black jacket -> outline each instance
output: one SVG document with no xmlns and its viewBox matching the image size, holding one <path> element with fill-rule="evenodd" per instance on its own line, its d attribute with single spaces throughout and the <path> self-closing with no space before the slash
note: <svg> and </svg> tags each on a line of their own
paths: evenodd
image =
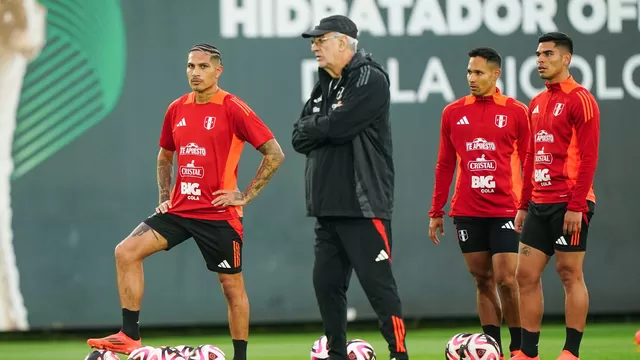
<svg viewBox="0 0 640 360">
<path fill-rule="evenodd" d="M 319 69 L 319 80 L 314 87 L 310 98 L 305 105 L 299 120 L 295 123 L 292 139 L 293 149 L 307 156 L 305 174 L 307 215 L 315 217 L 335 216 L 346 217 L 391 219 L 394 193 L 394 165 L 392 155 L 392 139 L 389 119 L 390 97 L 388 73 L 360 49 L 343 71 L 341 79 L 333 79 L 324 69 Z"/>
</svg>

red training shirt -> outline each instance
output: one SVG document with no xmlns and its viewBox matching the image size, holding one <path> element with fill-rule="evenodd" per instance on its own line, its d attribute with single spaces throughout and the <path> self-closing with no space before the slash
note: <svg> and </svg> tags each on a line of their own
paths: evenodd
<svg viewBox="0 0 640 360">
<path fill-rule="evenodd" d="M 175 185 L 172 191 L 171 199 L 172 207 L 168 212 L 182 217 L 208 220 L 230 220 L 242 217 L 242 207 L 215 207 L 211 204 L 214 199 L 213 192 L 220 190 L 236 190 L 238 164 L 245 141 L 257 148 L 274 137 L 270 130 L 248 106 L 235 96 L 220 89 L 207 104 L 195 104 L 195 93 L 186 94 L 171 103 L 166 113 L 159 142 L 159 146 L 167 150 L 176 152 L 178 168 Z"/>
<path fill-rule="evenodd" d="M 443 111 L 441 124 L 440 145 L 435 173 L 435 182 L 430 217 L 440 217 L 444 215 L 443 208 L 446 204 L 453 175 L 458 164 L 454 194 L 452 198 L 450 216 L 495 217 L 515 217 L 522 183 L 518 148 L 524 153 L 530 141 L 530 134 L 527 107 L 516 100 L 501 94 L 499 90 L 492 96 L 480 97 L 469 95 L 450 103 Z"/>
<path fill-rule="evenodd" d="M 600 112 L 596 101 L 588 90 L 570 77 L 563 82 L 552 84 L 546 83 L 546 89 L 531 100 L 529 108 L 532 133 L 533 135 L 529 150 L 532 155 L 535 151 L 535 156 L 530 156 L 529 161 L 525 166 L 525 178 L 533 180 L 525 182 L 520 208 L 527 209 L 529 200 L 537 204 L 563 203 L 568 202 L 568 210 L 579 212 L 588 212 L 587 200 L 595 202 L 593 183 L 598 157 L 600 126 Z"/>
</svg>

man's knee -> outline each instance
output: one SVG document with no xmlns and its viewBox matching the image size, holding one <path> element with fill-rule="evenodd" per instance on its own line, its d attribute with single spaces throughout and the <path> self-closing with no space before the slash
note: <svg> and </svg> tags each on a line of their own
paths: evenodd
<svg viewBox="0 0 640 360">
<path fill-rule="evenodd" d="M 516 272 L 516 280 L 519 287 L 521 289 L 530 287 L 535 286 L 540 282 L 541 278 L 541 274 L 533 269 L 527 268 L 528 267 L 519 266 Z"/>
<path fill-rule="evenodd" d="M 513 289 L 518 287 L 518 285 L 515 272 L 511 271 L 500 270 L 495 272 L 494 278 L 495 282 L 500 289 Z"/>
<path fill-rule="evenodd" d="M 130 238 L 132 237 L 127 237 L 118 244 L 115 248 L 115 257 L 117 262 L 122 263 L 127 263 L 144 260 L 139 250 L 138 252 L 138 247 L 135 243 L 136 239 Z"/>
<path fill-rule="evenodd" d="M 242 275 L 242 273 L 232 274 L 224 274 L 220 273 L 219 278 L 220 282 L 224 295 L 228 302 L 233 302 L 246 297 L 246 292 Z"/>
<path fill-rule="evenodd" d="M 493 278 L 493 274 L 492 270 L 488 269 L 484 270 L 476 270 L 472 270 L 471 273 L 475 282 L 477 290 L 482 293 L 487 293 L 495 291 L 495 283 Z"/>
<path fill-rule="evenodd" d="M 571 285 L 577 283 L 581 283 L 583 280 L 583 272 L 581 266 L 572 265 L 563 263 L 559 263 L 556 265 L 556 269 L 562 283 L 566 286 Z"/>
<path fill-rule="evenodd" d="M 164 237 L 157 233 L 146 224 L 143 222 L 126 238 L 119 243 L 115 249 L 115 257 L 117 262 L 124 263 L 141 261 L 152 254 L 168 247 L 168 242 Z"/>
</svg>

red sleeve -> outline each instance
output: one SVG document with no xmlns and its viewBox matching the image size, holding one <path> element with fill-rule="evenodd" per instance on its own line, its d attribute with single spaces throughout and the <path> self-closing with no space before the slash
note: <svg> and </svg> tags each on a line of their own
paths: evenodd
<svg viewBox="0 0 640 360">
<path fill-rule="evenodd" d="M 226 101 L 227 107 L 234 123 L 235 133 L 238 138 L 249 143 L 256 149 L 268 141 L 274 138 L 274 136 L 270 130 L 251 108 L 235 96 L 229 96 Z"/>
<path fill-rule="evenodd" d="M 429 212 L 429 218 L 442 217 L 444 214 L 443 209 L 447 202 L 450 188 L 456 166 L 457 156 L 455 148 L 451 140 L 450 125 L 447 106 L 443 111 L 441 123 L 440 140 L 439 150 L 437 162 L 435 170 L 435 179 L 431 210 Z"/>
<path fill-rule="evenodd" d="M 174 101 L 168 108 L 166 112 L 160 136 L 159 143 L 160 147 L 169 151 L 176 151 L 173 135 L 173 124 L 178 101 Z"/>
<path fill-rule="evenodd" d="M 593 97 L 587 90 L 581 89 L 572 94 L 574 98 L 570 103 L 570 110 L 572 125 L 576 133 L 579 161 L 579 166 L 577 178 L 567 209 L 572 211 L 581 212 L 587 212 L 586 198 L 592 186 L 597 164 L 599 147 L 600 127 L 600 112 L 596 101 Z"/>
<path fill-rule="evenodd" d="M 533 187 L 534 153 L 534 138 L 531 132 L 531 114 L 530 109 L 533 108 L 533 100 L 527 110 L 525 106 L 526 112 L 522 114 L 522 118 L 519 119 L 518 140 L 518 148 L 523 150 L 519 154 L 523 169 L 523 184 L 521 193 L 520 202 L 518 209 L 522 209 L 527 210 L 529 202 L 530 201 Z"/>
</svg>

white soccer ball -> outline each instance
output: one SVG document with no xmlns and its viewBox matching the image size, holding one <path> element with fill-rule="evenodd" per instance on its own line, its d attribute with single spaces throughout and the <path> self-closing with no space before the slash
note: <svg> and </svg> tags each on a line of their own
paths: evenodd
<svg viewBox="0 0 640 360">
<path fill-rule="evenodd" d="M 188 360 L 191 356 L 193 352 L 195 349 L 194 347 L 187 345 L 180 345 L 175 347 L 182 355 L 185 359 L 186 360 Z"/>
<path fill-rule="evenodd" d="M 110 351 L 100 350 L 95 350 L 93 351 L 87 355 L 84 360 L 120 360 L 116 354 Z"/>
<path fill-rule="evenodd" d="M 224 352 L 219 348 L 208 344 L 204 344 L 206 345 L 201 345 L 195 348 L 189 360 L 226 360 L 226 356 Z"/>
<path fill-rule="evenodd" d="M 445 355 L 447 360 L 460 360 L 461 358 L 460 348 L 464 343 L 472 334 L 468 333 L 458 333 L 451 338 L 446 345 L 445 351 Z"/>
<path fill-rule="evenodd" d="M 184 356 L 183 355 L 180 350 L 179 351 L 176 347 L 168 346 L 162 346 L 155 349 L 158 356 L 158 360 L 186 360 L 189 358 Z"/>
<path fill-rule="evenodd" d="M 160 352 L 155 348 L 151 346 L 145 346 L 137 349 L 131 352 L 126 360 L 160 360 Z"/>
<path fill-rule="evenodd" d="M 324 360 L 329 358 L 329 352 L 328 341 L 327 336 L 323 335 L 314 342 L 310 352 L 310 360 Z"/>
<path fill-rule="evenodd" d="M 467 338 L 461 348 L 463 356 L 463 359 L 484 360 L 500 360 L 500 351 L 497 342 L 490 336 L 486 334 L 482 334 L 474 334 Z"/>
<path fill-rule="evenodd" d="M 347 342 L 347 354 L 350 360 L 376 360 L 376 355 L 374 350 L 372 346 L 367 342 L 363 340 L 359 339 L 355 339 Z"/>
</svg>

